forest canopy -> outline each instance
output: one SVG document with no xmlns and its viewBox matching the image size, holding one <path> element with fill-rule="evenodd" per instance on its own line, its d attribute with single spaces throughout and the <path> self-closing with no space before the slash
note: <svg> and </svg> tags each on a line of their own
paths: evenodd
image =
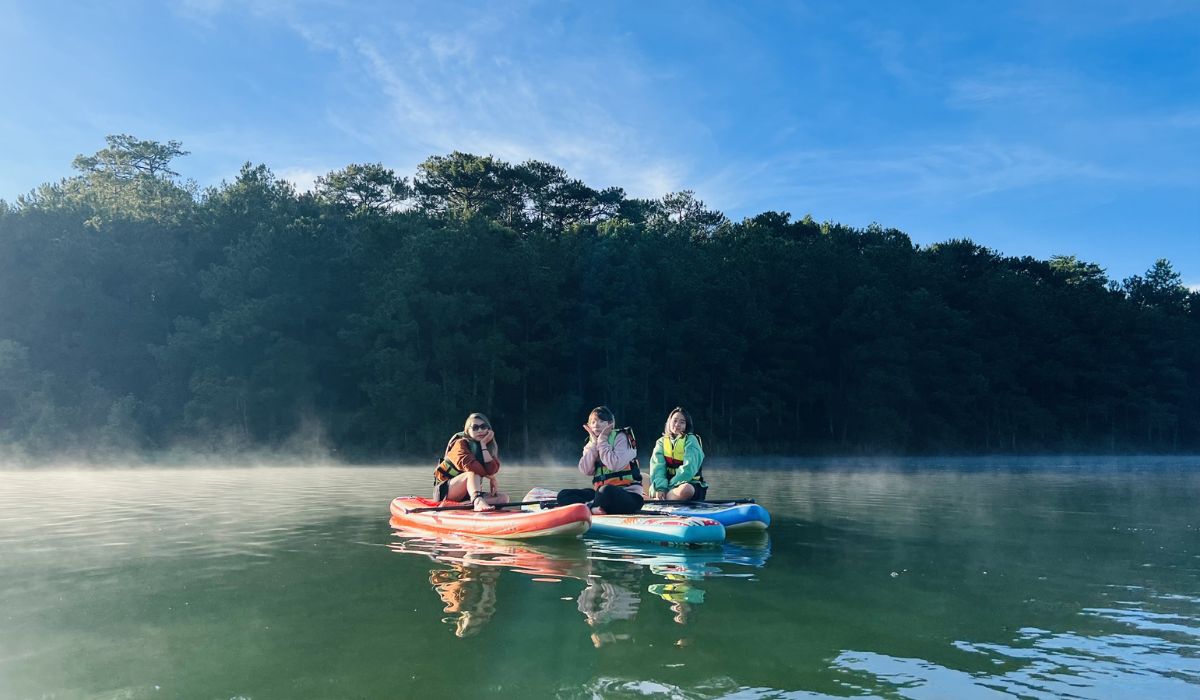
<svg viewBox="0 0 1200 700">
<path fill-rule="evenodd" d="M 148 452 L 181 446 L 202 450 L 279 449 L 304 436 L 351 460 L 433 457 L 473 410 L 490 415 L 507 455 L 560 457 L 578 449 L 588 408 L 604 403 L 646 440 L 656 436 L 672 406 L 686 406 L 712 454 L 1130 452 L 1194 451 L 1200 443 L 1200 294 L 1188 290 L 1167 259 L 1124 281 L 1110 280 L 1098 265 L 1071 257 L 1007 257 L 964 238 L 920 247 L 901 231 L 876 225 L 860 229 L 771 210 L 735 223 L 685 191 L 650 199 L 629 198 L 619 186 L 596 190 L 548 162 L 520 163 L 457 152 L 429 158 L 408 178 L 379 163 L 354 164 L 321 177 L 311 192 L 299 192 L 264 166 L 246 164 L 234 181 L 201 190 L 175 172 L 183 146 L 117 135 L 95 154 L 74 159 L 75 174 L 0 206 L 0 445 L 27 454 Z"/>
</svg>

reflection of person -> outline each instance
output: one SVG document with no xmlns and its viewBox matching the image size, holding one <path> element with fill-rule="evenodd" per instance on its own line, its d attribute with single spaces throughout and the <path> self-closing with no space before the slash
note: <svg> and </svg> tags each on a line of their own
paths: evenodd
<svg viewBox="0 0 1200 700">
<path fill-rule="evenodd" d="M 681 407 L 676 407 L 668 416 L 662 436 L 656 442 L 650 461 L 651 498 L 658 500 L 685 501 L 690 500 L 702 500 L 706 497 L 708 486 L 702 474 L 702 465 L 705 456 L 699 436 L 695 435 L 691 416 Z"/>
<path fill-rule="evenodd" d="M 578 468 L 584 474 L 592 477 L 593 489 L 564 489 L 557 494 L 558 505 L 591 502 L 594 514 L 631 514 L 640 510 L 645 499 L 640 468 L 637 458 L 636 441 L 630 428 L 614 429 L 615 417 L 609 408 L 601 406 L 592 410 L 584 429 L 590 435 L 584 445 Z"/>
<path fill-rule="evenodd" d="M 682 576 L 666 575 L 670 583 L 662 584 L 652 584 L 647 590 L 668 602 L 673 613 L 673 620 L 680 625 L 686 624 L 693 605 L 703 603 L 704 599 L 704 590 L 695 587 Z"/>
<path fill-rule="evenodd" d="M 640 581 L 640 567 L 635 564 L 599 568 L 593 561 L 593 572 L 586 577 L 586 586 L 577 599 L 577 607 L 592 630 L 591 640 L 597 648 L 606 643 L 630 639 L 628 634 L 609 631 L 606 627 L 615 621 L 634 619 L 641 601 L 637 592 Z"/>
<path fill-rule="evenodd" d="M 580 594 L 577 601 L 579 611 L 584 615 L 589 626 L 597 626 L 617 620 L 631 619 L 635 617 L 640 602 L 636 593 L 616 582 L 603 580 L 598 576 L 593 575 L 588 577 L 586 587 Z"/>
<path fill-rule="evenodd" d="M 495 613 L 496 605 L 496 582 L 500 574 L 499 570 L 486 567 L 459 565 L 453 565 L 453 569 L 435 569 L 430 571 L 430 581 L 439 597 L 445 605 L 443 611 L 457 615 L 442 620 L 454 626 L 456 637 L 466 637 L 476 635 Z"/>
<path fill-rule="evenodd" d="M 441 461 L 435 471 L 434 499 L 440 501 L 471 501 L 476 511 L 495 510 L 495 504 L 507 503 L 507 496 L 499 491 L 496 476 L 500 468 L 497 443 L 490 422 L 482 413 L 472 413 L 467 418 L 463 430 L 450 438 Z M 483 489 L 483 483 L 486 478 L 489 483 L 488 489 Z"/>
</svg>

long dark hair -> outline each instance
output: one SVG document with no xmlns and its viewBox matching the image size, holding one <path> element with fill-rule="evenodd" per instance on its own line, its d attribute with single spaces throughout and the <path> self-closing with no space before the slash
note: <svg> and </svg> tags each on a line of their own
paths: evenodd
<svg viewBox="0 0 1200 700">
<path fill-rule="evenodd" d="M 663 436 L 671 436 L 670 425 L 672 416 L 677 413 L 681 414 L 685 420 L 686 426 L 684 434 L 694 433 L 694 425 L 690 415 L 683 407 L 676 407 L 669 412 L 664 426 Z"/>
</svg>

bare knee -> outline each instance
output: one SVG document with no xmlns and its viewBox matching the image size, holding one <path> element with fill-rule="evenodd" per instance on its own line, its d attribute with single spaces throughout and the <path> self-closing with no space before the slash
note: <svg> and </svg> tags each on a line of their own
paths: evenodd
<svg viewBox="0 0 1200 700">
<path fill-rule="evenodd" d="M 679 500 L 681 501 L 692 500 L 695 494 L 695 489 L 690 483 L 688 484 L 683 484 L 673 489 L 668 492 L 668 498 L 671 500 Z"/>
</svg>

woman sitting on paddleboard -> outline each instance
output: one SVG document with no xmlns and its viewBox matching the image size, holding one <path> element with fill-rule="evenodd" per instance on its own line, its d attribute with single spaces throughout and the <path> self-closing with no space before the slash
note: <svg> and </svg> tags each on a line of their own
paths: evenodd
<svg viewBox="0 0 1200 700">
<path fill-rule="evenodd" d="M 693 423 L 689 414 L 681 407 L 676 407 L 668 415 L 663 434 L 656 443 L 650 461 L 651 499 L 676 501 L 703 500 L 706 496 L 708 486 L 702 475 L 701 468 L 705 456 L 700 438 L 693 431 Z"/>
<path fill-rule="evenodd" d="M 592 477 L 593 488 L 581 489 L 564 489 L 557 494 L 557 504 L 590 503 L 594 514 L 631 514 L 640 510 L 644 501 L 641 471 L 637 459 L 636 441 L 630 428 L 614 429 L 615 417 L 610 409 L 601 405 L 591 411 L 587 424 L 583 426 L 589 437 L 584 446 L 578 468 L 585 475 Z"/>
<path fill-rule="evenodd" d="M 494 504 L 508 503 L 507 496 L 497 490 L 496 474 L 499 470 L 500 464 L 494 433 L 487 417 L 479 413 L 472 413 L 466 420 L 463 430 L 450 438 L 441 461 L 435 471 L 434 500 L 443 501 L 472 502 L 475 511 L 495 510 Z M 486 489 L 482 486 L 485 479 L 490 483 Z"/>
</svg>

